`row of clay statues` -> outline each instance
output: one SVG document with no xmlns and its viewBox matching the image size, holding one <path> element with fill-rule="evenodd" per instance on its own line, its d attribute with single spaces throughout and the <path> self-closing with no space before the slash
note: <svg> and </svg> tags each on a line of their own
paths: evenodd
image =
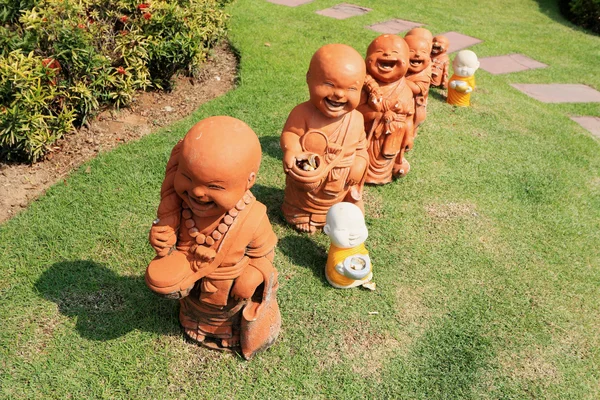
<svg viewBox="0 0 600 400">
<path fill-rule="evenodd" d="M 307 75 L 310 99 L 292 110 L 284 127 L 281 139 L 284 168 L 287 177 L 283 209 L 286 221 L 302 232 L 314 232 L 325 224 L 326 213 L 332 205 L 344 200 L 362 207 L 363 184 L 385 184 L 408 173 L 410 166 L 404 154 L 412 149 L 418 127 L 426 119 L 429 85 L 447 86 L 449 61 L 446 52 L 449 41 L 443 36 L 434 37 L 425 28 L 414 28 L 404 38 L 394 35 L 380 35 L 369 45 L 365 60 L 351 47 L 339 44 L 326 45 L 318 50 L 312 57 Z M 435 78 L 431 71 L 434 65 L 436 73 Z"/>
<path fill-rule="evenodd" d="M 425 119 L 428 89 L 432 83 L 430 54 L 434 43 L 440 43 L 437 53 L 443 54 L 448 44 L 441 39 L 435 41 L 423 31 L 417 30 L 404 38 L 386 34 L 375 39 L 368 48 L 366 61 L 351 47 L 339 44 L 326 45 L 318 50 L 311 59 L 307 77 L 310 99 L 292 110 L 282 132 L 281 143 L 286 183 L 282 210 L 286 221 L 299 231 L 311 233 L 322 227 L 331 238 L 332 244 L 326 269 L 327 280 L 335 287 L 351 287 L 371 280 L 370 261 L 363 243 L 367 236 L 363 213 L 362 192 L 365 183 L 383 184 L 409 171 L 403 154 L 412 147 L 416 129 Z M 197 123 L 173 149 L 166 168 L 156 220 L 150 231 L 149 240 L 157 255 L 146 270 L 146 284 L 157 294 L 180 301 L 180 322 L 190 340 L 215 349 L 238 349 L 246 359 L 271 345 L 279 333 L 281 318 L 276 298 L 277 272 L 273 265 L 274 248 L 277 240 L 267 216 L 266 207 L 255 199 L 250 190 L 255 182 L 261 159 L 261 147 L 256 134 L 244 123 L 234 118 L 222 116 L 208 118 Z M 439 86 L 444 86 L 447 75 L 447 63 L 440 62 Z"/>
</svg>

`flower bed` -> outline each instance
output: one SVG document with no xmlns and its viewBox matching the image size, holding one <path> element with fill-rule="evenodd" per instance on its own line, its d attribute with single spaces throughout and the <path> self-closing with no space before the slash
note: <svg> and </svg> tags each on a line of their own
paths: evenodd
<svg viewBox="0 0 600 400">
<path fill-rule="evenodd" d="M 143 4 L 136 0 L 0 0 L 0 157 L 4 159 L 20 159 L 32 162 L 41 159 L 55 141 L 79 125 L 105 105 L 120 107 L 130 103 L 136 91 L 149 88 L 170 89 L 172 75 L 181 70 L 191 74 L 197 72 L 211 47 L 224 35 L 228 16 L 223 11 L 225 0 L 158 0 Z"/>
</svg>

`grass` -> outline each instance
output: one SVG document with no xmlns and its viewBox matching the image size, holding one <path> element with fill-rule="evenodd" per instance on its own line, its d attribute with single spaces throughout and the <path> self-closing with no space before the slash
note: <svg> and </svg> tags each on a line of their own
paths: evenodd
<svg viewBox="0 0 600 400">
<path fill-rule="evenodd" d="M 600 39 L 573 27 L 559 16 L 553 1 L 453 2 L 403 2 L 384 0 L 354 2 L 374 10 L 363 16 L 337 21 L 313 13 L 338 3 L 334 0 L 319 0 L 293 9 L 258 0 L 239 0 L 233 4 L 230 40 L 240 55 L 239 88 L 201 107 L 192 116 L 148 137 L 99 156 L 56 185 L 21 214 L 0 226 L 0 397 L 9 398 L 143 398 L 497 398 L 592 399 L 600 397 L 600 154 L 598 141 L 569 119 L 569 115 L 600 115 L 600 104 L 541 104 L 513 89 L 509 83 L 582 83 L 600 89 L 597 65 Z M 420 21 L 435 34 L 454 30 L 485 40 L 472 49 L 481 57 L 519 52 L 547 64 L 548 68 L 497 76 L 479 70 L 472 108 L 454 109 L 445 105 L 436 91 L 430 97 L 429 115 L 410 157 L 412 171 L 405 179 L 386 186 L 367 188 L 368 247 L 374 260 L 377 291 L 331 289 L 324 278 L 327 237 L 300 235 L 284 225 L 279 211 L 284 183 L 278 137 L 290 109 L 307 98 L 304 76 L 311 54 L 324 43 L 347 43 L 362 53 L 377 34 L 363 27 L 391 18 Z M 260 136 L 264 155 L 255 195 L 266 204 L 279 242 L 275 262 L 280 274 L 279 302 L 283 317 L 283 330 L 277 344 L 248 363 L 233 355 L 210 352 L 184 341 L 178 324 L 176 303 L 157 298 L 144 286 L 143 273 L 152 253 L 146 234 L 155 215 L 164 168 L 170 149 L 198 119 L 223 113 L 245 120 Z"/>
</svg>

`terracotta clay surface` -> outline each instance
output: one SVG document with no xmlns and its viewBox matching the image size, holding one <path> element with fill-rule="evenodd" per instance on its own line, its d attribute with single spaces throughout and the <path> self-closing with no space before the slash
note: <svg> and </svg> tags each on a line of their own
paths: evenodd
<svg viewBox="0 0 600 400">
<path fill-rule="evenodd" d="M 381 35 L 370 44 L 367 50 L 366 62 L 368 75 L 364 87 L 361 103 L 358 109 L 363 115 L 369 144 L 368 148 L 369 162 L 365 182 L 372 184 L 384 184 L 390 182 L 394 174 L 403 175 L 408 172 L 408 164 L 404 158 L 404 152 L 407 147 L 412 147 L 412 138 L 414 107 L 413 94 L 405 78 L 409 63 L 409 49 L 404 39 L 395 35 Z"/>
<path fill-rule="evenodd" d="M 180 321 L 187 336 L 204 346 L 220 349 L 239 349 L 247 360 L 258 351 L 270 346 L 277 337 L 281 320 L 275 295 L 277 290 L 277 273 L 272 264 L 274 249 L 277 240 L 266 214 L 266 207 L 257 201 L 249 190 L 255 182 L 261 158 L 261 148 L 256 134 L 243 122 L 231 117 L 211 117 L 197 123 L 173 149 L 166 168 L 156 220 L 150 231 L 149 240 L 157 255 L 146 270 L 146 282 L 150 289 L 163 297 L 181 299 Z"/>
<path fill-rule="evenodd" d="M 449 41 L 444 35 L 438 35 L 433 38 L 433 45 L 431 55 L 431 65 L 432 69 L 431 74 L 431 86 L 438 87 L 447 88 L 448 82 L 448 74 L 450 61 L 447 52 L 449 45 Z"/>
<path fill-rule="evenodd" d="M 331 206 L 342 201 L 357 203 L 362 208 L 362 185 L 368 158 L 367 145 L 361 113 L 355 110 L 359 103 L 365 75 L 365 64 L 360 55 L 348 45 L 330 44 L 319 49 L 312 57 L 307 75 L 310 100 L 300 104 L 291 111 L 282 132 L 280 142 L 283 153 L 283 165 L 286 176 L 286 185 L 282 209 L 285 219 L 298 230 L 311 233 L 325 225 L 325 216 Z"/>
<path fill-rule="evenodd" d="M 428 29 L 420 27 L 415 27 L 407 32 L 405 35 L 405 38 L 409 36 L 416 36 L 424 39 L 428 42 L 430 47 L 429 49 L 429 53 L 431 53 L 433 45 L 433 35 Z"/>
<path fill-rule="evenodd" d="M 471 93 L 475 88 L 475 72 L 479 67 L 479 62 L 475 53 L 469 50 L 461 50 L 456 56 L 453 62 L 453 67 L 454 73 L 449 81 L 447 103 L 453 105 L 467 107 L 465 106 L 470 106 L 470 99 Z"/>
<path fill-rule="evenodd" d="M 325 272 L 326 278 L 331 285 L 337 288 L 350 288 L 360 286 L 372 280 L 372 267 L 369 255 L 364 243 L 368 236 L 368 232 L 362 211 L 354 204 L 343 202 L 332 206 L 327 214 L 326 224 L 323 232 L 330 237 L 331 242 Z"/>
<path fill-rule="evenodd" d="M 418 127 L 426 118 L 429 89 L 431 82 L 431 58 L 432 40 L 428 38 L 432 35 L 422 32 L 427 30 L 423 28 L 414 28 L 419 30 L 420 35 L 414 34 L 405 36 L 406 42 L 410 50 L 409 55 L 409 68 L 406 76 L 409 86 L 413 92 L 415 104 L 414 129 L 415 134 Z"/>
</svg>

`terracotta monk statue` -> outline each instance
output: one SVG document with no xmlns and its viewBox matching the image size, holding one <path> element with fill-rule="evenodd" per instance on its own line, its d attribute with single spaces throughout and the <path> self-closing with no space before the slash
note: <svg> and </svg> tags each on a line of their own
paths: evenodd
<svg viewBox="0 0 600 400">
<path fill-rule="evenodd" d="M 429 52 L 431 53 L 433 45 L 433 36 L 431 32 L 427 29 L 425 28 L 418 27 L 410 30 L 406 33 L 405 38 L 409 36 L 416 36 L 420 37 L 424 39 L 429 43 L 430 47 Z"/>
<path fill-rule="evenodd" d="M 372 280 L 373 275 L 371 261 L 367 250 L 364 244 L 368 236 L 368 232 L 362 211 L 356 205 L 346 202 L 342 202 L 332 206 L 327 214 L 326 223 L 324 227 L 324 233 L 328 235 L 331 241 L 325 272 L 326 278 L 331 285 L 337 288 L 350 288 L 363 285 Z"/>
<path fill-rule="evenodd" d="M 270 346 L 277 337 L 280 327 L 280 315 L 275 295 L 277 290 L 277 273 L 272 264 L 274 250 L 277 240 L 266 214 L 266 207 L 255 199 L 250 190 L 255 182 L 261 159 L 261 147 L 256 134 L 243 122 L 234 118 L 221 116 L 204 119 L 196 124 L 174 148 L 168 161 L 156 220 L 150 231 L 149 239 L 158 256 L 147 267 L 145 279 L 150 289 L 161 296 L 180 300 L 180 322 L 189 339 L 211 348 L 222 349 L 239 349 L 247 360 L 255 353 Z"/>
<path fill-rule="evenodd" d="M 359 103 L 365 75 L 365 63 L 357 51 L 346 45 L 340 44 L 329 44 L 320 48 L 312 57 L 306 77 L 310 95 L 310 100 L 300 104 L 292 110 L 284 126 L 280 141 L 283 152 L 283 165 L 286 176 L 286 185 L 282 209 L 285 219 L 299 231 L 312 233 L 324 226 L 327 212 L 331 206 L 342 201 L 352 202 L 362 208 L 363 179 L 368 162 L 367 143 L 361 113 L 355 110 Z"/>
<path fill-rule="evenodd" d="M 409 64 L 408 71 L 406 76 L 409 86 L 412 90 L 414 97 L 415 105 L 414 128 L 413 136 L 416 136 L 417 127 L 426 119 L 428 94 L 431 81 L 431 44 L 424 38 L 419 36 L 414 35 L 404 37 L 410 50 L 409 55 Z"/>
<path fill-rule="evenodd" d="M 408 69 L 409 55 L 408 46 L 403 38 L 395 35 L 381 35 L 371 42 L 367 50 L 366 65 L 368 74 L 365 82 L 362 99 L 358 109 L 363 115 L 369 143 L 368 151 L 369 161 L 365 183 L 378 184 L 384 184 L 391 181 L 393 175 L 402 176 L 408 172 L 410 166 L 404 157 L 404 152 L 412 138 L 414 106 L 413 94 L 404 77 Z"/>
<path fill-rule="evenodd" d="M 449 41 L 444 35 L 438 35 L 433 38 L 433 45 L 431 55 L 432 74 L 431 75 L 431 86 L 438 87 L 447 88 L 448 84 L 449 57 L 446 53 L 449 47 Z"/>
<path fill-rule="evenodd" d="M 480 64 L 475 53 L 469 50 L 461 50 L 456 56 L 453 62 L 453 67 L 454 73 L 450 79 L 448 89 L 447 103 L 458 106 L 470 106 L 470 99 L 471 93 L 475 88 L 475 71 L 479 68 Z"/>
</svg>

